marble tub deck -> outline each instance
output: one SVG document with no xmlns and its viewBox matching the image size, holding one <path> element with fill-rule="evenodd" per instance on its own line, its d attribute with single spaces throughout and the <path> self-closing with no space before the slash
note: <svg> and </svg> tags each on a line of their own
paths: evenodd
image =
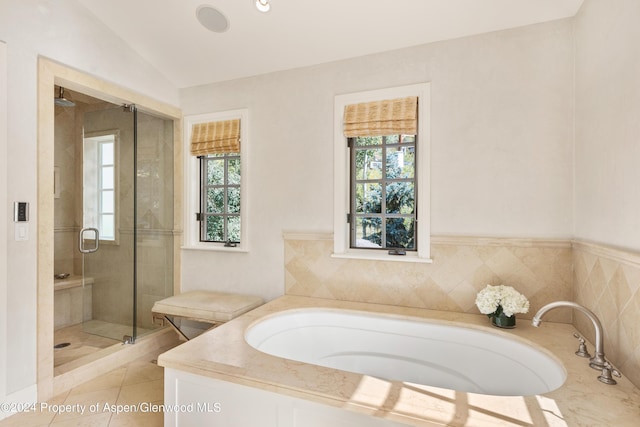
<svg viewBox="0 0 640 427">
<path fill-rule="evenodd" d="M 599 372 L 588 367 L 587 359 L 575 356 L 577 341 L 572 335 L 576 331 L 573 325 L 543 322 L 539 328 L 534 328 L 528 320 L 519 321 L 516 329 L 502 330 L 490 326 L 486 316 L 480 315 L 292 296 L 283 296 L 264 305 L 161 355 L 157 363 L 164 367 L 261 389 L 415 426 L 637 426 L 640 421 L 640 390 L 623 376 L 616 385 L 605 385 L 597 380 Z M 563 387 L 548 393 L 531 396 L 493 396 L 463 392 L 428 386 L 381 379 L 359 374 L 287 360 L 262 353 L 247 344 L 244 339 L 245 329 L 261 318 L 281 311 L 306 307 L 355 310 L 404 317 L 422 318 L 437 322 L 462 324 L 470 328 L 478 328 L 509 336 L 544 349 L 561 361 L 567 372 L 567 379 Z M 589 350 L 593 352 L 593 345 L 589 344 Z"/>
</svg>

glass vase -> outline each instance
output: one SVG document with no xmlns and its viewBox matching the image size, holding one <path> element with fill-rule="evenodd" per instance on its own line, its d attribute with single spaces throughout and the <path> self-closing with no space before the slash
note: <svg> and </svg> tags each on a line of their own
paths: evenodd
<svg viewBox="0 0 640 427">
<path fill-rule="evenodd" d="M 510 316 L 506 316 L 503 312 L 497 315 L 490 316 L 491 322 L 494 326 L 502 328 L 511 329 L 516 327 L 516 319 L 515 315 Z"/>
</svg>

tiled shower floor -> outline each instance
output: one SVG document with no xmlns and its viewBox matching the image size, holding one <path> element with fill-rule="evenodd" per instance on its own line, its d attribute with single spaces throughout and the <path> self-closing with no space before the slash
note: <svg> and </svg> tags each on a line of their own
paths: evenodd
<svg viewBox="0 0 640 427">
<path fill-rule="evenodd" d="M 100 350 L 122 342 L 123 335 L 130 335 L 132 331 L 130 326 L 120 325 L 105 322 L 97 320 L 91 320 L 83 324 L 79 324 L 59 329 L 54 332 L 54 346 L 60 344 L 69 343 L 69 345 L 62 348 L 54 348 L 54 367 L 57 367 L 94 353 Z M 151 331 L 142 328 L 138 328 L 138 336 L 141 336 Z M 118 337 L 117 339 L 112 338 L 108 338 L 105 336 Z"/>
<path fill-rule="evenodd" d="M 61 348 L 54 348 L 54 367 L 57 367 L 118 343 L 121 341 L 100 336 L 84 332 L 82 323 L 57 330 L 54 333 L 54 346 L 60 344 L 69 343 L 68 346 Z"/>
</svg>

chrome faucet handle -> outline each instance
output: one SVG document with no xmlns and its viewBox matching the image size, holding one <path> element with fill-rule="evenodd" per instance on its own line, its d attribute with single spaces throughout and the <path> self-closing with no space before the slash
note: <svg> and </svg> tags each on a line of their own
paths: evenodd
<svg viewBox="0 0 640 427">
<path fill-rule="evenodd" d="M 586 340 L 581 336 L 577 333 L 574 333 L 573 336 L 579 340 L 579 349 L 574 353 L 578 356 L 587 358 L 591 356 L 587 349 L 586 344 Z"/>
<path fill-rule="evenodd" d="M 614 385 L 618 383 L 611 375 L 621 378 L 620 372 L 615 369 L 609 362 L 605 360 L 601 375 L 597 377 L 599 381 L 609 385 Z"/>
</svg>

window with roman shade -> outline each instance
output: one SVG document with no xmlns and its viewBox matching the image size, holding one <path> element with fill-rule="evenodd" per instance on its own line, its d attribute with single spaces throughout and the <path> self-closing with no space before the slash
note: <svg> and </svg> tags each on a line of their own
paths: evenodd
<svg viewBox="0 0 640 427">
<path fill-rule="evenodd" d="M 199 209 L 196 215 L 199 224 L 199 242 L 222 243 L 227 247 L 236 247 L 241 241 L 241 119 L 235 119 L 223 120 L 194 123 L 191 128 L 190 151 L 192 155 L 198 157 L 200 166 L 200 194 Z"/>
<path fill-rule="evenodd" d="M 339 95 L 335 96 L 334 111 L 334 232 L 334 257 L 422 262 L 430 262 L 429 149 L 429 83 L 418 84 Z"/>
<path fill-rule="evenodd" d="M 348 219 L 350 226 L 350 248 L 389 250 L 399 254 L 416 250 L 416 166 L 417 96 L 346 105 L 343 123 L 350 151 L 350 212 Z"/>
</svg>

